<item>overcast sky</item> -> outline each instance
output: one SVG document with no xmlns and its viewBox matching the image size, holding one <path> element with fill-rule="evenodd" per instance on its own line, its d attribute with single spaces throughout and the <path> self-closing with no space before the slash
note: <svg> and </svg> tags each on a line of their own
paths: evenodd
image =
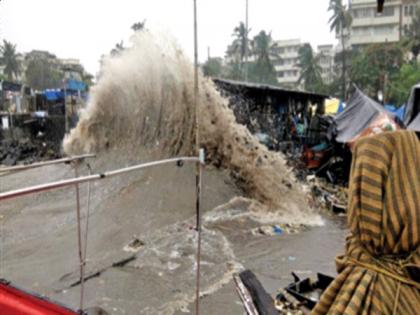
<svg viewBox="0 0 420 315">
<path fill-rule="evenodd" d="M 99 66 L 98 61 L 101 55 L 110 51 L 116 43 L 122 40 L 126 42 L 131 33 L 130 26 L 135 22 L 147 19 L 146 27 L 170 32 L 189 55 L 193 57 L 193 39 L 192 0 L 73 0 L 69 1 L 59 0 L 0 0 L 0 39 L 6 39 L 16 44 L 19 52 L 27 52 L 33 49 L 47 50 L 62 58 L 78 58 L 89 72 L 95 74 Z M 284 39 L 299 38 L 313 45 L 335 43 L 335 39 L 327 24 L 330 12 L 327 12 L 329 0 L 250 0 L 249 18 L 252 36 L 262 29 L 272 32 L 274 39 Z M 227 46 L 231 41 L 234 27 L 245 19 L 245 0 L 197 0 L 199 20 L 199 57 L 201 61 L 207 59 L 207 47 L 210 47 L 211 56 L 223 56 Z"/>
</svg>

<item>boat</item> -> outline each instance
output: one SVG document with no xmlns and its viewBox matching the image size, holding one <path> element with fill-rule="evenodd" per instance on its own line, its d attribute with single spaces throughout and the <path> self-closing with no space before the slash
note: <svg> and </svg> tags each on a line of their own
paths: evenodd
<svg viewBox="0 0 420 315">
<path fill-rule="evenodd" d="M 30 292 L 13 285 L 8 281 L 0 278 L 0 314 L 3 315 L 87 315 L 86 313 L 79 311 L 75 311 L 67 307 L 35 293 Z"/>
</svg>

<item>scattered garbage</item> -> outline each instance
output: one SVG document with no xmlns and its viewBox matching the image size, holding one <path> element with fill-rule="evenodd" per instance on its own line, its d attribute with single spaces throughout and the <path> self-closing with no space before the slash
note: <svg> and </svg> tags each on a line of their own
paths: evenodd
<svg viewBox="0 0 420 315">
<path fill-rule="evenodd" d="M 279 312 L 280 315 L 303 315 L 305 314 L 303 310 L 301 310 L 301 307 L 302 303 L 297 302 L 299 301 L 293 302 L 289 301 L 290 298 L 286 298 L 287 292 L 283 290 L 281 290 L 277 296 L 276 300 L 275 301 L 275 307 Z"/>
<path fill-rule="evenodd" d="M 311 200 L 311 206 L 315 207 L 320 209 L 329 210 L 337 214 L 346 212 L 346 210 L 348 199 L 348 190 L 346 187 L 339 185 L 334 185 L 328 182 L 324 179 L 313 176 L 307 176 L 307 184 L 309 185 L 311 194 L 310 196 Z"/>
<path fill-rule="evenodd" d="M 252 235 L 259 236 L 257 235 L 272 236 L 280 236 L 284 234 L 296 234 L 300 232 L 305 229 L 306 229 L 306 226 L 302 224 L 279 224 L 277 225 L 272 225 L 262 226 L 255 228 L 251 231 Z"/>
</svg>

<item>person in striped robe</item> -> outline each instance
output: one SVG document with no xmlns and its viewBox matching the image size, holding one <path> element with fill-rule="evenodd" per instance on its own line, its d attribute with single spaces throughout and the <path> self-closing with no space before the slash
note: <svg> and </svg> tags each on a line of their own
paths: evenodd
<svg viewBox="0 0 420 315">
<path fill-rule="evenodd" d="M 311 313 L 315 315 L 328 314 L 420 314 L 420 141 L 415 131 L 398 131 L 384 133 L 360 139 L 355 145 L 350 179 L 348 213 L 348 222 L 350 233 L 346 240 L 346 254 L 336 258 L 338 276 L 327 289 Z"/>
</svg>

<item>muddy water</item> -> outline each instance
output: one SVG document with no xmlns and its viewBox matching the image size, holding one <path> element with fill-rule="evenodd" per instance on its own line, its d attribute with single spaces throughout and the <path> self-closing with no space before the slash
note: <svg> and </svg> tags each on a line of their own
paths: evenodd
<svg viewBox="0 0 420 315">
<path fill-rule="evenodd" d="M 154 169 L 125 178 L 99 182 L 92 186 L 91 215 L 89 219 L 89 233 L 87 275 L 102 270 L 102 274 L 86 282 L 85 306 L 101 306 L 112 314 L 179 314 L 193 310 L 196 236 L 194 230 L 194 167 L 186 165 L 182 168 L 170 165 L 160 169 Z M 241 194 L 225 171 L 209 168 L 204 174 L 203 208 L 206 212 L 204 216 L 202 271 L 203 314 L 219 314 L 220 310 L 229 310 L 228 314 L 242 314 L 242 309 L 231 281 L 232 274 L 247 267 L 255 272 L 269 292 L 274 294 L 279 287 L 288 284 L 291 280 L 290 272 L 294 271 L 303 277 L 314 275 L 318 271 L 334 274 L 334 256 L 342 250 L 345 236 L 344 220 L 340 218 L 324 218 L 324 226 L 308 228 L 298 234 L 274 236 L 254 235 L 251 231 L 259 227 L 276 223 L 274 217 L 257 215 L 250 210 L 250 201 L 246 199 L 230 199 Z M 78 278 L 78 268 L 74 189 L 72 188 L 1 203 L 0 210 L 3 216 L 1 227 L 2 235 L 1 276 L 23 287 L 53 298 L 74 308 L 78 308 L 80 287 L 69 288 Z M 74 171 L 69 166 L 32 170 L 26 174 L 22 173 L 2 179 L 1 191 L 12 189 L 23 185 L 72 176 Z M 137 258 L 120 269 L 109 266 L 134 254 Z M 82 211 L 86 210 L 86 185 L 81 185 Z M 142 244 L 135 248 L 126 247 L 135 238 Z M 161 181 L 163 175 L 167 180 Z"/>
<path fill-rule="evenodd" d="M 280 154 L 269 151 L 255 139 L 245 127 L 237 124 L 233 113 L 210 81 L 200 76 L 200 90 L 197 109 L 193 95 L 193 66 L 172 39 L 143 32 L 132 37 L 132 46 L 116 58 L 106 58 L 101 79 L 92 90 L 91 99 L 78 124 L 64 141 L 64 149 L 69 154 L 92 152 L 97 154 L 97 159 L 91 163 L 95 173 L 168 157 L 194 154 L 195 115 L 199 115 L 200 145 L 206 149 L 208 166 L 203 177 L 203 213 L 202 274 L 203 314 L 220 314 L 220 303 L 225 304 L 229 314 L 242 314 L 242 309 L 232 288 L 232 274 L 246 268 L 254 270 L 270 292 L 289 282 L 292 268 L 305 276 L 317 271 L 334 272 L 333 256 L 343 247 L 344 231 L 341 221 L 324 219 L 324 226 L 318 211 L 308 206 L 307 197 Z M 86 272 L 89 279 L 86 284 L 85 306 L 100 306 L 112 314 L 172 314 L 190 311 L 195 294 L 195 256 L 197 236 L 195 230 L 195 171 L 193 165 L 169 165 L 102 181 L 91 185 L 89 228 Z M 78 267 L 75 204 L 75 186 L 56 191 L 1 203 L 1 276 L 26 288 L 53 298 L 74 308 L 79 306 L 79 286 L 72 286 L 78 279 Z M 35 170 L 0 178 L 1 191 L 74 176 L 74 171 L 69 165 Z M 310 228 L 295 235 L 265 236 L 251 234 L 252 229 L 285 223 L 304 223 Z M 80 186 L 83 217 L 82 227 L 86 225 L 87 183 Z M 81 164 L 80 174 L 87 174 L 86 165 Z M 122 265 L 118 263 L 134 255 L 133 259 Z"/>
</svg>

